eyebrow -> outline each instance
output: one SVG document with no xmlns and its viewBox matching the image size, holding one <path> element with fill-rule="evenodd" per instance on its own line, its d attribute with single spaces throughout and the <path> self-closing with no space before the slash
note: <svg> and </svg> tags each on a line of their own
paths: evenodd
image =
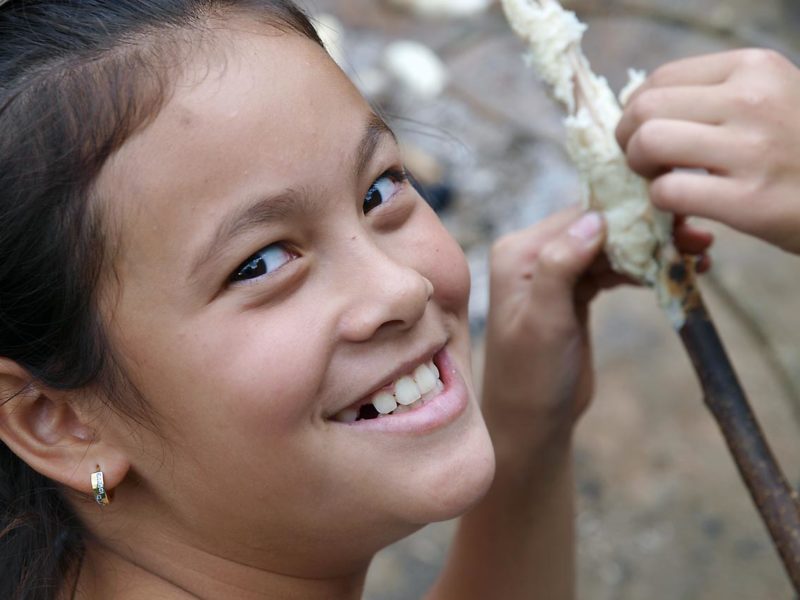
<svg viewBox="0 0 800 600">
<path fill-rule="evenodd" d="M 246 205 L 226 216 L 217 228 L 210 241 L 198 255 L 190 270 L 191 278 L 195 278 L 200 267 L 206 263 L 233 239 L 249 231 L 266 223 L 285 219 L 291 214 L 304 211 L 310 211 L 310 200 L 307 194 L 301 191 L 289 189 L 276 195 L 260 199 L 254 203 Z M 371 161 L 376 150 L 387 136 L 396 141 L 396 135 L 377 114 L 371 113 L 367 121 L 363 135 L 354 153 L 353 166 L 353 176 L 356 181 L 362 178 Z"/>
</svg>

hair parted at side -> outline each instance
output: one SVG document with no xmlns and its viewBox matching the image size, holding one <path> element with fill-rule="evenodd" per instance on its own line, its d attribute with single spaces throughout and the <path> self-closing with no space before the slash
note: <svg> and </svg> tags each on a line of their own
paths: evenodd
<svg viewBox="0 0 800 600">
<path fill-rule="evenodd" d="M 124 373 L 107 342 L 97 306 L 97 289 L 113 243 L 101 208 L 114 198 L 94 198 L 93 185 L 107 159 L 136 131 L 153 119 L 167 98 L 180 54 L 198 50 L 188 42 L 212 23 L 241 14 L 286 33 L 299 34 L 323 45 L 305 14 L 289 0 L 0 0 L 0 357 L 14 361 L 29 372 L 33 381 L 54 389 L 76 389 L 97 385 L 116 409 L 137 419 L 147 419 L 143 399 L 128 389 Z M 82 557 L 84 532 L 56 485 L 31 469 L 0 442 L 0 597 L 4 600 L 52 600 L 60 593 Z"/>
</svg>

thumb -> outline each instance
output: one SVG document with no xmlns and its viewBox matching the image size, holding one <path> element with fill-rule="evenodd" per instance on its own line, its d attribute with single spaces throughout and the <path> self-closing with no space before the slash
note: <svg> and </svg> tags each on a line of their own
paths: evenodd
<svg viewBox="0 0 800 600">
<path fill-rule="evenodd" d="M 568 304 L 571 311 L 574 297 L 574 288 L 577 282 L 598 256 L 602 248 L 606 229 L 605 221 L 598 212 L 588 212 L 581 216 L 560 234 L 545 245 L 540 251 L 532 280 L 532 294 L 537 305 L 545 305 Z"/>
</svg>

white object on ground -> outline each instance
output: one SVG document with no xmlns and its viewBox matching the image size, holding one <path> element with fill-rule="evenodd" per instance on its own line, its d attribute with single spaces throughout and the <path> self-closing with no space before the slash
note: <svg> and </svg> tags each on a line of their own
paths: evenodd
<svg viewBox="0 0 800 600">
<path fill-rule="evenodd" d="M 389 0 L 390 5 L 403 9 L 423 18 L 445 18 L 452 17 L 457 18 L 471 16 L 485 11 L 495 0 Z"/>
<path fill-rule="evenodd" d="M 352 76 L 353 82 L 367 99 L 382 104 L 386 101 L 385 97 L 389 92 L 391 85 L 390 77 L 382 68 L 376 67 L 368 67 L 357 70 Z"/>
<path fill-rule="evenodd" d="M 655 209 L 649 201 L 647 183 L 630 169 L 615 137 L 615 130 L 622 114 L 622 109 L 606 80 L 594 74 L 581 48 L 581 42 L 586 26 L 578 20 L 574 13 L 564 10 L 556 0 L 502 0 L 507 17 L 515 32 L 529 44 L 528 62 L 551 87 L 554 95 L 566 108 L 567 149 L 580 174 L 585 207 L 603 212 L 607 222 L 609 232 L 606 251 L 614 269 L 658 289 L 663 303 L 669 303 L 663 270 L 673 254 L 671 243 L 672 216 Z M 631 71 L 632 80 L 620 96 L 624 102 L 644 80 L 644 74 Z"/>
<path fill-rule="evenodd" d="M 413 93 L 423 99 L 433 99 L 439 96 L 444 91 L 449 79 L 447 69 L 439 57 L 428 47 L 418 42 L 410 41 L 398 41 L 391 44 L 386 48 L 383 61 L 384 67 L 389 74 Z"/>
</svg>

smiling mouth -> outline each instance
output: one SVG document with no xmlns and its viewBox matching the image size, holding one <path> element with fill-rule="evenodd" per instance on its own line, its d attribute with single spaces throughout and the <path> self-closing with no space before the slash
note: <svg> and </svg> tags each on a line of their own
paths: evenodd
<svg viewBox="0 0 800 600">
<path fill-rule="evenodd" d="M 408 374 L 402 376 L 392 383 L 372 395 L 366 402 L 362 401 L 342 410 L 333 416 L 333 420 L 342 423 L 353 423 L 358 421 L 376 419 L 380 417 L 405 413 L 420 408 L 428 401 L 443 391 L 445 386 L 440 377 L 440 372 L 433 360 L 418 365 Z"/>
</svg>

